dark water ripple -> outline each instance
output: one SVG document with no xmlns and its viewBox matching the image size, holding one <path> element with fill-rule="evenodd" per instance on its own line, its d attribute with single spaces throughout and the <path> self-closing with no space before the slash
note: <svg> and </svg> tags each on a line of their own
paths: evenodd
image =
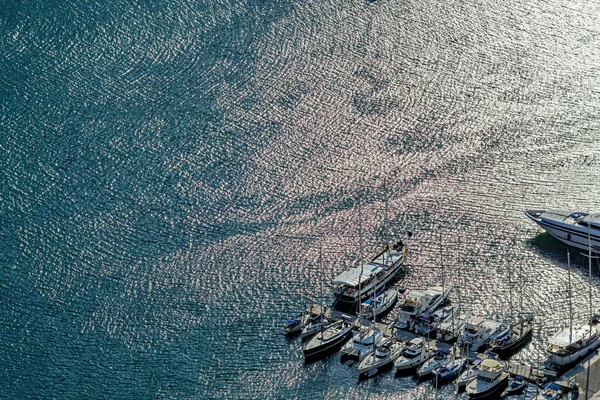
<svg viewBox="0 0 600 400">
<path fill-rule="evenodd" d="M 0 17 L 2 58 L 0 72 L 0 263 L 2 392 L 8 397 L 109 398 L 374 398 L 425 399 L 437 396 L 431 386 L 388 374 L 358 384 L 355 370 L 333 358 L 304 367 L 300 344 L 279 334 L 283 319 L 309 302 L 330 301 L 328 283 L 339 272 L 355 264 L 359 256 L 359 207 L 363 216 L 365 256 L 383 243 L 383 236 L 415 231 L 406 286 L 419 287 L 441 281 L 443 263 L 446 281 L 457 288 L 453 298 L 471 312 L 500 318 L 521 308 L 538 314 L 535 339 L 518 357 L 530 361 L 542 356 L 549 337 L 568 324 L 566 250 L 525 220 L 522 210 L 540 206 L 597 211 L 598 149 L 598 14 L 593 3 L 457 1 L 291 2 L 221 0 L 213 3 L 188 0 L 159 4 L 130 1 L 109 4 L 87 1 L 6 4 Z M 574 252 L 573 280 L 575 320 L 587 316 L 587 266 L 584 258 Z M 439 398 L 455 398 L 449 385 L 438 392 Z M 598 297 L 597 265 L 591 293 Z"/>
</svg>

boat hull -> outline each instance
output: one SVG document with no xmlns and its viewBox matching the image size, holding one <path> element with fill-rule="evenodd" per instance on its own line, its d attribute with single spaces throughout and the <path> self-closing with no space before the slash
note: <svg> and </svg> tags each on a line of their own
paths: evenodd
<svg viewBox="0 0 600 400">
<path fill-rule="evenodd" d="M 565 368 L 570 366 L 574 364 L 581 359 L 600 347 L 600 338 L 588 346 L 580 349 L 579 351 L 564 356 L 560 356 L 555 354 L 549 354 L 548 359 L 550 362 L 561 368 Z"/>
<path fill-rule="evenodd" d="M 320 346 L 315 347 L 308 349 L 304 349 L 305 362 L 313 361 L 318 359 L 323 358 L 334 353 L 338 351 L 341 347 L 352 335 L 352 330 L 348 328 L 348 331 L 338 337 L 334 340 Z"/>
<path fill-rule="evenodd" d="M 538 210 L 526 211 L 524 214 L 554 238 L 570 246 L 587 251 L 591 248 L 592 252 L 597 254 L 600 253 L 600 236 L 594 233 L 595 234 L 588 235 L 586 228 L 577 229 L 571 224 L 564 224 L 554 221 L 550 221 L 543 218 L 542 217 L 544 211 Z M 538 216 L 539 212 L 542 214 Z"/>
<path fill-rule="evenodd" d="M 489 399 L 500 398 L 503 392 L 508 386 L 508 375 L 507 377 L 498 382 L 499 383 L 484 391 L 475 393 L 473 392 L 469 392 L 469 399 Z"/>
</svg>

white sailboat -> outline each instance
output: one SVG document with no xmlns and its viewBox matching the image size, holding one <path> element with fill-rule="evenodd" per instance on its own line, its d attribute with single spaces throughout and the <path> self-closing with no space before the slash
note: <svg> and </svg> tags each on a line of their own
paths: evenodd
<svg viewBox="0 0 600 400">
<path fill-rule="evenodd" d="M 550 344 L 546 350 L 548 356 L 548 360 L 559 368 L 563 368 L 573 364 L 593 351 L 600 347 L 600 315 L 593 315 L 591 287 L 591 267 L 592 257 L 591 246 L 588 250 L 589 264 L 589 288 L 590 316 L 588 321 L 573 329 L 571 319 L 570 328 L 562 331 L 557 334 L 550 339 Z M 570 284 L 570 254 L 568 253 L 569 282 Z M 571 304 L 570 292 L 569 294 L 569 304 Z"/>
</svg>

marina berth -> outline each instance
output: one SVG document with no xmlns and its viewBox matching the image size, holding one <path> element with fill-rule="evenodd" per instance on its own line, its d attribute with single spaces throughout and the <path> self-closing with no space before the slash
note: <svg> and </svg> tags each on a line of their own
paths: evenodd
<svg viewBox="0 0 600 400">
<path fill-rule="evenodd" d="M 574 329 L 566 329 L 553 336 L 550 340 L 550 344 L 546 351 L 548 355 L 548 360 L 559 368 L 563 368 L 573 364 L 593 351 L 600 347 L 600 316 L 594 315 L 589 321 Z"/>
<path fill-rule="evenodd" d="M 508 385 L 508 380 L 509 374 L 505 370 L 505 365 L 496 360 L 492 359 L 487 359 L 482 362 L 477 371 L 476 379 L 467 384 L 466 389 L 470 399 L 479 399 L 497 397 L 501 394 Z"/>
<path fill-rule="evenodd" d="M 400 274 L 404 262 L 408 251 L 407 245 L 400 241 L 392 246 L 388 246 L 369 262 L 363 265 L 344 271 L 335 278 L 333 282 L 334 286 L 333 291 L 335 297 L 333 308 L 339 311 L 348 313 L 355 314 L 360 303 L 372 297 L 374 293 L 378 293 L 392 285 Z"/>
<path fill-rule="evenodd" d="M 596 213 L 590 214 L 582 212 L 573 212 L 561 210 L 527 210 L 525 215 L 545 230 L 552 236 L 566 244 L 581 249 L 586 250 L 590 249 L 596 253 L 600 253 L 600 213 Z"/>
</svg>

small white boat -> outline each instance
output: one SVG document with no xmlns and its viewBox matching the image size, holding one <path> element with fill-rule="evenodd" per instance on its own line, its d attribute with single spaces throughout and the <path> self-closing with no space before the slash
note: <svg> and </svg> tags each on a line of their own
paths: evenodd
<svg viewBox="0 0 600 400">
<path fill-rule="evenodd" d="M 466 391 L 471 399 L 480 399 L 500 395 L 508 385 L 508 374 L 505 370 L 505 365 L 496 360 L 491 359 L 487 359 L 482 362 L 477 371 L 476 379 L 467 384 Z"/>
<path fill-rule="evenodd" d="M 292 335 L 300 333 L 304 324 L 308 319 L 307 315 L 304 313 L 300 313 L 295 315 L 284 323 L 284 332 L 288 335 Z"/>
<path fill-rule="evenodd" d="M 405 347 L 405 349 L 401 356 L 394 362 L 394 366 L 397 370 L 397 372 L 408 371 L 418 367 L 425 362 L 432 356 L 432 352 L 428 348 L 427 344 L 422 338 L 413 338 Z"/>
<path fill-rule="evenodd" d="M 467 384 L 476 379 L 477 373 L 478 368 L 481 363 L 481 359 L 477 359 L 457 378 L 456 383 L 458 390 L 464 390 Z"/>
<path fill-rule="evenodd" d="M 437 368 L 445 363 L 452 361 L 451 354 L 451 350 L 443 348 L 438 350 L 434 353 L 432 357 L 422 364 L 420 368 L 417 370 L 417 374 L 420 379 L 424 378 L 428 376 Z"/>
<path fill-rule="evenodd" d="M 521 376 L 518 375 L 513 378 L 511 378 L 510 377 L 508 386 L 506 390 L 506 395 L 509 396 L 519 394 L 524 391 L 524 390 L 527 385 L 527 381 L 526 383 L 525 379 Z"/>
<path fill-rule="evenodd" d="M 461 345 L 465 344 L 470 346 L 471 351 L 476 351 L 484 349 L 492 335 L 497 335 L 504 331 L 508 331 L 509 327 L 505 326 L 499 322 L 474 316 L 468 319 L 465 323 L 465 328 L 459 338 L 458 343 Z"/>
<path fill-rule="evenodd" d="M 375 352 L 367 356 L 358 366 L 359 379 L 368 378 L 375 375 L 385 369 L 391 366 L 400 355 L 404 349 L 404 343 L 391 337 L 375 349 Z"/>
<path fill-rule="evenodd" d="M 433 376 L 432 378 L 435 384 L 439 385 L 457 378 L 464 368 L 466 364 L 467 360 L 464 356 L 459 358 L 455 359 L 441 365 L 432 372 Z"/>
<path fill-rule="evenodd" d="M 469 318 L 469 314 L 463 314 L 459 316 L 444 322 L 437 328 L 436 333 L 437 339 L 446 342 L 454 342 L 459 338 L 463 331 L 465 327 L 465 321 Z"/>
<path fill-rule="evenodd" d="M 458 318 L 460 308 L 458 304 L 451 305 L 448 305 L 433 312 L 421 315 L 416 324 L 415 325 L 415 332 L 423 336 L 427 336 L 431 335 L 445 322 L 451 322 L 452 318 Z"/>
<path fill-rule="evenodd" d="M 580 398 L 579 393 L 570 388 L 562 386 L 554 382 L 552 382 L 547 384 L 543 387 L 542 391 L 532 398 L 531 400 L 575 400 Z"/>
<path fill-rule="evenodd" d="M 448 297 L 452 290 L 452 287 L 434 286 L 423 290 L 413 290 L 405 294 L 405 300 L 401 307 L 397 320 L 394 326 L 398 328 L 410 330 L 414 328 L 415 323 L 422 314 L 430 313 L 437 309 Z"/>
<path fill-rule="evenodd" d="M 362 329 L 353 336 L 353 340 L 349 341 L 341 350 L 341 357 L 342 361 L 349 359 L 354 359 L 361 361 L 367 356 L 372 353 L 373 349 L 381 343 L 384 339 L 383 332 L 374 326 L 370 326 L 365 329 Z"/>
<path fill-rule="evenodd" d="M 302 328 L 301 335 L 302 341 L 306 341 L 315 334 L 325 328 L 328 323 L 327 318 L 322 314 L 317 314 L 319 315 L 310 316 L 305 324 Z"/>
<path fill-rule="evenodd" d="M 306 343 L 303 349 L 305 360 L 323 357 L 336 351 L 350 338 L 353 326 L 343 321 L 338 321 L 329 325 Z"/>
<path fill-rule="evenodd" d="M 373 299 L 369 299 L 362 303 L 361 308 L 360 318 L 372 320 L 375 316 L 378 317 L 382 316 L 392 308 L 397 301 L 398 293 L 395 289 L 389 289 L 384 291 L 378 295 Z"/>
</svg>

